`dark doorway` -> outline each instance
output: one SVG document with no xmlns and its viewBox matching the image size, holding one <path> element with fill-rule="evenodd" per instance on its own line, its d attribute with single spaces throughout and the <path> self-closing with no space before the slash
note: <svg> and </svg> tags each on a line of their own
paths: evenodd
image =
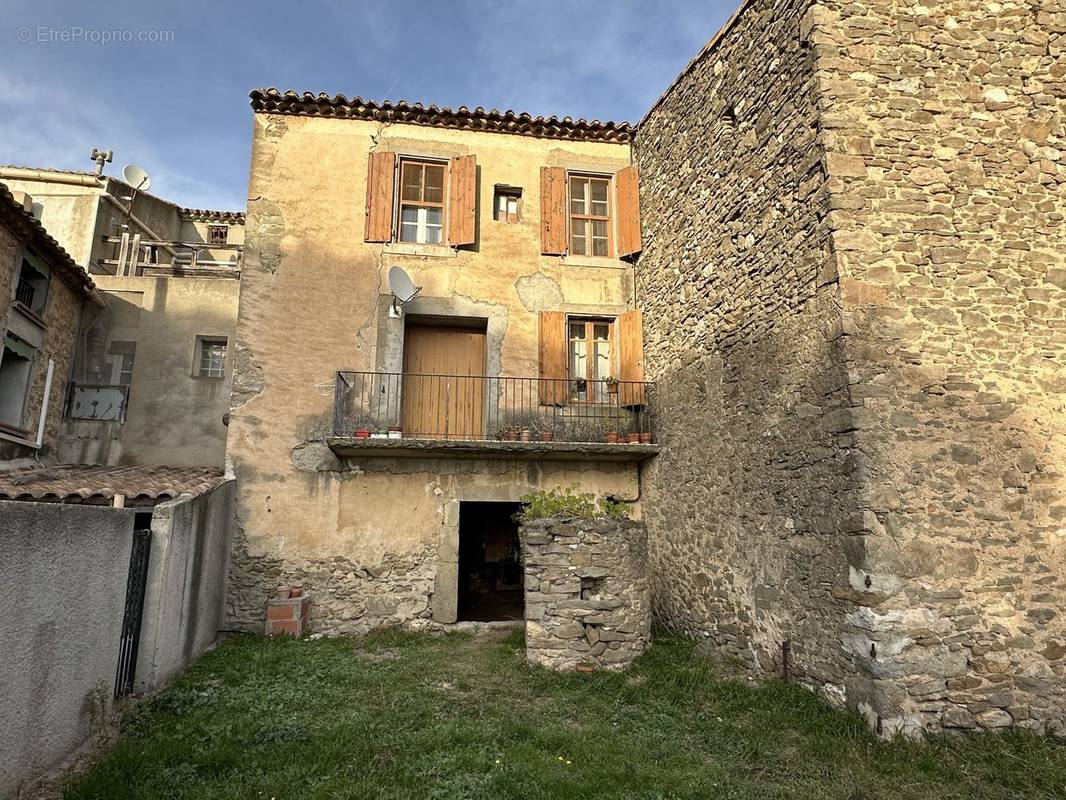
<svg viewBox="0 0 1066 800">
<path fill-rule="evenodd" d="M 460 504 L 458 620 L 463 621 L 487 621 L 520 620 L 524 619 L 524 591 L 517 523 L 513 518 L 521 505 L 516 503 L 463 502 Z"/>
</svg>

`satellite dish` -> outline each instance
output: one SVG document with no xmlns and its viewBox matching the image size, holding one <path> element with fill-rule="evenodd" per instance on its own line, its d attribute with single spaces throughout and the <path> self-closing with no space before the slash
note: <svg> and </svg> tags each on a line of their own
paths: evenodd
<svg viewBox="0 0 1066 800">
<path fill-rule="evenodd" d="M 122 171 L 123 179 L 136 190 L 141 190 L 146 191 L 150 189 L 151 183 L 150 177 L 143 168 L 135 164 L 128 164 L 123 167 Z"/>
<path fill-rule="evenodd" d="M 415 298 L 421 291 L 421 287 L 416 287 L 408 274 L 400 266 L 393 266 L 389 272 L 389 286 L 394 298 L 390 311 L 391 316 L 398 317 L 402 315 L 402 307 Z"/>
</svg>

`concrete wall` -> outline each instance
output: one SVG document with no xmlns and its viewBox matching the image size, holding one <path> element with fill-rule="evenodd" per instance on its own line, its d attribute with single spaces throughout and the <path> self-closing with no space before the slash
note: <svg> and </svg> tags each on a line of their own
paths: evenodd
<svg viewBox="0 0 1066 800">
<path fill-rule="evenodd" d="M 238 530 L 230 594 L 231 624 L 254 628 L 262 623 L 266 599 L 278 583 L 303 583 L 315 601 L 313 627 L 347 630 L 426 617 L 447 607 L 448 574 L 454 574 L 459 500 L 517 499 L 530 487 L 577 481 L 636 500 L 636 468 L 445 460 L 400 462 L 385 458 L 340 463 L 323 442 L 331 431 L 335 372 L 341 369 L 372 370 L 395 364 L 398 337 L 383 324 L 388 268 L 400 264 L 423 289 L 419 309 L 463 308 L 489 322 L 489 363 L 505 375 L 536 376 L 538 310 L 619 311 L 631 305 L 630 269 L 624 262 L 610 259 L 581 263 L 539 255 L 540 167 L 584 164 L 612 172 L 630 161 L 627 145 L 561 141 L 349 120 L 255 114 L 249 214 L 227 458 L 239 480 Z M 368 153 L 374 148 L 441 157 L 475 154 L 478 165 L 478 245 L 462 250 L 363 243 Z M 519 225 L 491 220 L 492 192 L 495 183 L 523 187 L 524 219 Z"/>
<path fill-rule="evenodd" d="M 137 690 L 154 689 L 199 656 L 214 642 L 223 623 L 225 588 L 232 524 L 235 483 L 231 480 L 208 494 L 193 497 L 183 496 L 154 508 L 152 519 L 152 541 L 136 676 Z"/>
<path fill-rule="evenodd" d="M 125 423 L 69 420 L 64 425 L 60 457 L 74 463 L 223 466 L 226 434 L 223 418 L 228 410 L 237 309 L 240 288 L 239 281 L 226 278 L 163 278 L 96 276 L 95 280 L 109 301 L 110 310 L 95 318 L 85 336 L 102 338 L 101 351 L 107 353 L 106 340 L 131 337 L 137 342 L 135 365 Z M 229 343 L 227 370 L 223 379 L 201 377 L 195 374 L 196 341 L 198 336 L 225 337 Z M 141 306 L 134 331 L 130 308 Z M 79 374 L 86 378 L 88 366 L 81 366 Z M 82 362 L 92 361 L 83 353 Z"/>
<path fill-rule="evenodd" d="M 44 327 L 13 307 L 12 303 L 21 265 L 22 244 L 10 229 L 0 224 L 0 348 L 7 332 L 15 333 L 35 347 L 30 383 L 23 410 L 21 425 L 27 440 L 35 442 L 43 404 L 49 359 L 55 361 L 41 455 L 55 455 L 63 413 L 68 379 L 71 371 L 78 328 L 85 295 L 69 287 L 54 270 L 49 286 L 47 303 L 42 316 Z M 36 452 L 32 448 L 8 439 L 0 440 L 0 459 L 27 457 Z M 36 253 L 47 264 L 50 260 L 42 253 Z"/>
<path fill-rule="evenodd" d="M 825 3 L 810 14 L 833 200 L 849 381 L 852 385 L 855 471 L 863 476 L 861 504 L 868 519 L 850 565 L 857 583 L 869 582 L 869 595 L 849 613 L 846 646 L 859 658 L 872 698 L 866 712 L 894 729 L 1018 726 L 1066 731 L 1066 404 L 1066 169 L 1064 165 L 1064 9 L 1061 3 L 1032 8 L 957 0 L 934 8 L 900 2 Z"/>
<path fill-rule="evenodd" d="M 792 640 L 793 673 L 817 685 L 841 685 L 851 669 L 839 651 L 845 605 L 835 594 L 849 583 L 844 551 L 860 525 L 847 443 L 836 436 L 838 409 L 849 405 L 827 224 L 828 207 L 811 56 L 799 33 L 805 1 L 748 3 L 727 35 L 692 66 L 642 124 L 634 150 L 640 173 L 645 246 L 636 266 L 636 303 L 644 310 L 646 359 L 657 389 L 659 435 L 665 449 L 642 473 L 657 615 L 666 625 L 712 639 L 722 649 L 768 672 L 780 666 L 783 641 Z"/>
<path fill-rule="evenodd" d="M 109 703 L 114 686 L 134 520 L 134 510 L 0 501 L 0 584 L 5 588 L 0 599 L 0 637 L 5 649 L 0 678 L 0 798 L 12 796 L 18 787 L 68 756 L 88 738 L 93 719 L 88 698 L 94 691 Z"/>
</svg>

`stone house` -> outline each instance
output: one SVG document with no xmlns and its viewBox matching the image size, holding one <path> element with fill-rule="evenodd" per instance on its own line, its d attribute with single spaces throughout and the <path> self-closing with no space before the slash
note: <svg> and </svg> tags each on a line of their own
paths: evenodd
<svg viewBox="0 0 1066 800">
<path fill-rule="evenodd" d="M 0 459 L 18 459 L 40 454 L 47 456 L 55 453 L 77 332 L 84 308 L 100 301 L 92 280 L 33 215 L 32 198 L 22 192 L 14 193 L 0 182 L 0 404 Z"/>
<path fill-rule="evenodd" d="M 42 220 L 85 271 L 93 275 L 106 304 L 92 309 L 82 326 L 57 454 L 63 462 L 120 465 L 223 466 L 231 368 L 226 353 L 233 339 L 236 321 L 244 224 L 244 213 L 183 208 L 112 177 L 91 172 L 0 166 L 0 180 L 33 196 Z"/>
<path fill-rule="evenodd" d="M 414 106 L 263 90 L 252 93 L 254 124 L 249 213 L 227 458 L 238 481 L 239 523 L 230 589 L 231 625 L 260 628 L 266 599 L 278 585 L 300 584 L 313 597 L 312 623 L 318 631 L 364 631 L 379 625 L 523 617 L 515 512 L 519 499 L 533 489 L 574 485 L 639 506 L 638 462 L 657 451 L 654 443 L 609 444 L 612 434 L 650 434 L 646 410 L 651 389 L 643 383 L 641 315 L 634 310 L 631 260 L 640 246 L 629 126 L 490 111 Z M 396 286 L 396 274 L 406 274 L 419 293 Z"/>
</svg>

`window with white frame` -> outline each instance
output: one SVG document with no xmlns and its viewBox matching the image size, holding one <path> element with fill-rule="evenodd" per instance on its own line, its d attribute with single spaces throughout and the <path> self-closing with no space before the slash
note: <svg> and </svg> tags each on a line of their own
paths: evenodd
<svg viewBox="0 0 1066 800">
<path fill-rule="evenodd" d="M 399 216 L 399 241 L 420 244 L 443 244 L 446 167 L 445 163 L 404 159 L 400 163 Z"/>
<path fill-rule="evenodd" d="M 197 338 L 197 351 L 195 376 L 206 378 L 223 378 L 225 374 L 225 367 L 227 347 L 227 339 L 222 337 L 202 337 Z"/>
</svg>

